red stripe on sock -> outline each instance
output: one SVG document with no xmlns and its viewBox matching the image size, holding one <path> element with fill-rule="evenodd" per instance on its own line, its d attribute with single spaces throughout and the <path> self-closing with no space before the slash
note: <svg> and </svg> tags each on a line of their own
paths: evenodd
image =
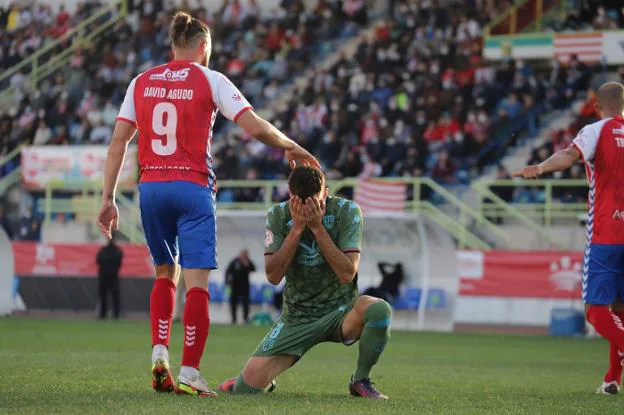
<svg viewBox="0 0 624 415">
<path fill-rule="evenodd" d="M 190 366 L 199 369 L 200 362 L 209 332 L 210 321 L 209 318 L 209 294 L 207 290 L 195 287 L 187 291 L 186 298 L 186 302 L 184 310 L 184 342 L 182 360 L 182 366 Z"/>
<path fill-rule="evenodd" d="M 150 297 L 150 317 L 151 323 L 152 345 L 162 344 L 168 347 L 169 345 L 176 285 L 171 280 L 164 278 L 158 278 L 154 283 Z"/>
</svg>

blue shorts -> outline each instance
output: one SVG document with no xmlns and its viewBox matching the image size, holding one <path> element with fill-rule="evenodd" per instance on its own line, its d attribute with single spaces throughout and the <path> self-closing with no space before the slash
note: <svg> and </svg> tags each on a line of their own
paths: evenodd
<svg viewBox="0 0 624 415">
<path fill-rule="evenodd" d="M 618 300 L 624 300 L 624 245 L 604 244 L 595 244 L 591 243 L 586 247 L 583 265 L 583 280 L 582 284 L 583 300 L 585 304 L 600 305 L 607 305 L 615 303 Z"/>
<path fill-rule="evenodd" d="M 217 268 L 217 232 L 215 212 L 216 202 L 214 193 L 208 188 L 191 182 L 181 181 L 172 182 L 147 182 L 139 184 L 140 200 L 140 213 L 148 246 L 155 265 L 174 264 L 179 252 L 179 263 L 184 269 Z"/>
</svg>

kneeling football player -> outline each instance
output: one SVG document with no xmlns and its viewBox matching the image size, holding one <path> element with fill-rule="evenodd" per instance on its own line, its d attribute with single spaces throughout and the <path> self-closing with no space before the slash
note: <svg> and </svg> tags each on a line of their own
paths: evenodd
<svg viewBox="0 0 624 415">
<path fill-rule="evenodd" d="M 267 279 L 276 286 L 286 276 L 283 314 L 259 345 L 238 377 L 225 381 L 219 388 L 225 392 L 254 394 L 275 388 L 275 378 L 295 363 L 312 347 L 323 342 L 340 342 L 349 346 L 359 340 L 359 353 L 356 369 L 349 382 L 350 393 L 355 396 L 382 399 L 389 398 L 376 389 L 370 378 L 372 367 L 376 364 L 390 337 L 391 307 L 386 301 L 368 296 L 358 296 L 356 276 L 358 268 L 362 235 L 362 218 L 360 209 L 356 203 L 338 197 L 328 197 L 323 174 L 318 169 L 302 166 L 294 169 L 288 179 L 290 201 L 271 207 L 268 214 L 265 245 L 265 264 Z"/>
</svg>

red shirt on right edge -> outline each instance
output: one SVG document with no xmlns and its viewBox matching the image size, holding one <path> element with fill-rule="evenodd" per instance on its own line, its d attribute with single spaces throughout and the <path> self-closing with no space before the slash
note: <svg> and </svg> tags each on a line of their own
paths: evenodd
<svg viewBox="0 0 624 415">
<path fill-rule="evenodd" d="M 584 127 L 573 141 L 573 145 L 579 150 L 586 165 L 586 169 L 589 185 L 588 204 L 589 208 L 587 230 L 588 243 L 601 244 L 624 244 L 624 118 L 619 117 L 607 118 Z"/>
</svg>

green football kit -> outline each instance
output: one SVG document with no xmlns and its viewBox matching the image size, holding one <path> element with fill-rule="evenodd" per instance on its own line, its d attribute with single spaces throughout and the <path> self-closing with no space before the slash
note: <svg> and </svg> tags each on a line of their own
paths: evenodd
<svg viewBox="0 0 624 415">
<path fill-rule="evenodd" d="M 283 312 L 280 318 L 261 342 L 253 356 L 291 355 L 299 358 L 315 345 L 325 341 L 342 342 L 340 328 L 347 314 L 352 308 L 358 296 L 357 279 L 347 284 L 341 283 L 322 253 L 312 233 L 306 228 L 301 237 L 298 248 L 285 276 L 284 303 Z M 328 197 L 326 201 L 326 210 L 322 221 L 325 228 L 336 246 L 345 253 L 360 252 L 361 247 L 363 223 L 361 210 L 356 203 L 342 198 Z M 291 229 L 293 222 L 287 201 L 272 207 L 269 211 L 266 223 L 265 255 L 271 255 L 279 249 Z"/>
</svg>

